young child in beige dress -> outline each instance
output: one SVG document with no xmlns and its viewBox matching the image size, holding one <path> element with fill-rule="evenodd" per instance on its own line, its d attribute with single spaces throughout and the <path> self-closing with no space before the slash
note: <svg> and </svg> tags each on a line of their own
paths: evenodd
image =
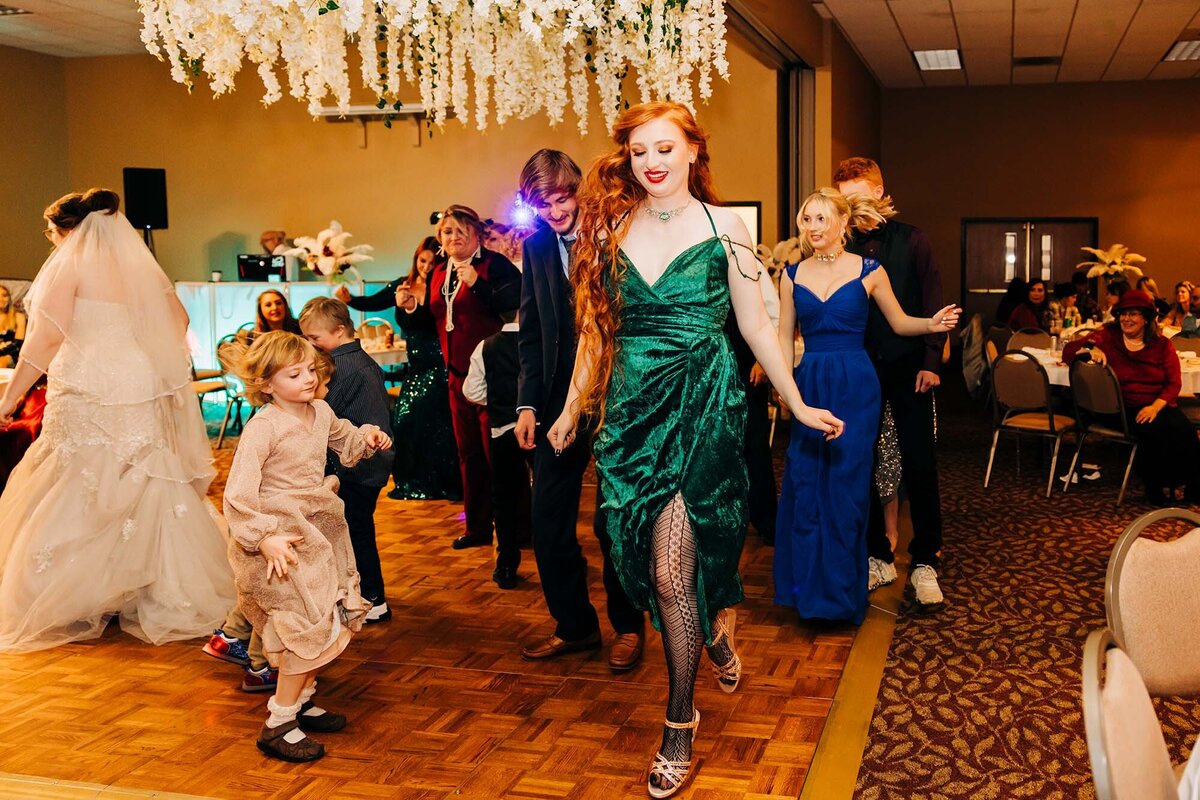
<svg viewBox="0 0 1200 800">
<path fill-rule="evenodd" d="M 263 407 L 246 425 L 233 460 L 224 494 L 224 510 L 230 529 L 229 558 L 234 571 L 239 607 L 261 637 L 264 654 L 279 674 L 275 693 L 267 703 L 270 714 L 259 735 L 256 746 L 269 756 L 291 762 L 313 761 L 324 756 L 324 747 L 305 733 L 338 731 L 346 725 L 345 717 L 314 705 L 317 671 L 338 656 L 361 625 L 371 604 L 360 596 L 359 582 L 336 478 L 324 476 L 327 449 L 333 450 L 348 467 L 390 445 L 390 438 L 373 425 L 358 427 L 336 417 L 324 401 L 316 399 L 319 383 L 314 346 L 295 334 L 280 331 L 264 334 L 248 347 L 242 345 L 223 354 L 227 366 L 245 382 L 248 400 Z"/>
</svg>

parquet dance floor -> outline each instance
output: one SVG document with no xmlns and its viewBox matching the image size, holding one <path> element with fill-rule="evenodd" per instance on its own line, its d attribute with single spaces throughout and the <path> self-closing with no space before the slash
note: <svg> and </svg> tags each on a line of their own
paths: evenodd
<svg viewBox="0 0 1200 800">
<path fill-rule="evenodd" d="M 445 502 L 382 500 L 376 517 L 393 621 L 367 628 L 319 679 L 322 705 L 349 715 L 347 731 L 323 736 L 329 755 L 312 765 L 290 765 L 264 758 L 253 745 L 264 718 L 266 697 L 239 692 L 240 670 L 201 654 L 201 640 L 158 647 L 146 646 L 111 627 L 101 640 L 16 656 L 0 656 L 0 772 L 222 798 L 644 798 L 645 772 L 659 742 L 667 679 L 659 638 L 652 633 L 642 665 L 619 677 L 608 671 L 605 651 L 531 664 L 519 658 L 520 645 L 551 630 L 530 551 L 525 551 L 519 588 L 503 592 L 490 580 L 493 553 L 482 550 L 452 551 L 459 507 Z M 696 702 L 703 716 L 696 745 L 698 772 L 680 798 L 798 798 L 852 642 L 853 629 L 813 630 L 771 603 L 771 552 L 751 536 L 741 562 L 748 600 L 739 608 L 738 643 L 747 670 L 737 694 L 724 695 L 703 663 Z M 586 488 L 581 536 L 589 562 L 593 602 L 603 602 L 598 549 L 589 527 L 594 488 Z M 218 454 L 222 478 L 233 451 L 228 443 Z M 219 505 L 221 481 L 210 493 Z"/>
</svg>

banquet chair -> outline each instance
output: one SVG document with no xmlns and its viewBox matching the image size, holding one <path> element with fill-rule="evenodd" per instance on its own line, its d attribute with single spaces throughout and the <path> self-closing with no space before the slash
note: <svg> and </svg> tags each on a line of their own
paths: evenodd
<svg viewBox="0 0 1200 800">
<path fill-rule="evenodd" d="M 385 336 L 389 333 L 394 333 L 392 325 L 385 319 L 378 317 L 368 317 L 358 326 L 356 332 L 359 338 L 365 340 L 371 340 Z"/>
<path fill-rule="evenodd" d="M 1118 379 L 1111 367 L 1076 359 L 1070 369 L 1070 385 L 1074 401 L 1078 438 L 1077 444 L 1067 476 L 1074 476 L 1087 437 L 1101 438 L 1131 447 L 1128 462 L 1118 494 L 1117 505 L 1122 503 L 1138 448 L 1137 440 L 1131 434 Z M 1119 427 L 1103 424 L 1106 419 L 1097 415 L 1103 415 L 1109 419 L 1115 418 Z M 1064 487 L 1064 494 L 1068 489 L 1071 482 L 1068 478 Z"/>
<path fill-rule="evenodd" d="M 1085 734 L 1097 800 L 1177 800 L 1177 778 L 1173 770 L 1161 727 L 1145 685 L 1134 663 L 1115 641 L 1110 630 L 1092 631 L 1085 643 L 1082 668 L 1082 692 Z"/>
<path fill-rule="evenodd" d="M 1052 337 L 1043 330 L 1036 328 L 1024 328 L 1013 334 L 1007 343 L 1006 350 L 1020 350 L 1026 347 L 1031 347 L 1039 349 L 1050 349 L 1052 345 Z"/>
<path fill-rule="evenodd" d="M 1054 413 L 1051 403 L 1049 381 L 1045 370 L 1035 357 L 1023 351 L 1010 351 L 999 357 L 993 365 L 992 393 L 993 397 L 993 436 L 983 488 L 988 488 L 999 437 L 1002 432 L 1054 440 L 1054 447 L 1045 497 L 1050 497 L 1063 435 L 1075 429 L 1075 421 L 1070 417 Z"/>
<path fill-rule="evenodd" d="M 1196 354 L 1200 354 L 1200 339 L 1194 338 L 1184 337 L 1177 335 L 1170 338 L 1169 340 L 1178 353 L 1189 352 Z"/>
<path fill-rule="evenodd" d="M 220 449 L 229 425 L 231 414 L 236 407 L 235 423 L 237 432 L 241 433 L 242 427 L 241 415 L 243 404 L 247 401 L 244 388 L 234 375 L 225 370 L 222 365 L 221 380 L 224 386 L 226 405 L 218 435 L 216 448 Z M 218 362 L 223 348 L 232 344 L 237 338 L 237 334 L 231 334 L 221 338 L 217 345 Z M 249 416 L 253 417 L 254 408 Z"/>
<path fill-rule="evenodd" d="M 1200 697 L 1200 660 L 1195 656 L 1200 650 L 1200 594 L 1195 591 L 1194 577 L 1200 568 L 1200 514 L 1180 508 L 1158 510 L 1141 516 L 1126 528 L 1116 542 L 1109 560 L 1105 584 L 1105 607 L 1107 623 L 1114 640 L 1136 666 L 1151 696 Z M 1163 521 L 1185 521 L 1192 529 L 1188 532 L 1167 542 L 1141 537 L 1146 528 Z"/>
<path fill-rule="evenodd" d="M 985 352 L 987 356 L 987 363 L 991 364 L 1002 353 L 1008 349 L 1008 343 L 1014 332 L 1007 326 L 993 324 L 988 331 L 985 338 Z"/>
</svg>

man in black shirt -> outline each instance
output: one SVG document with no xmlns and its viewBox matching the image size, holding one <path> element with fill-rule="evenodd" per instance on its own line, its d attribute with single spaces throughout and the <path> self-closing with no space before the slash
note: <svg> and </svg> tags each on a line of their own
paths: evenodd
<svg viewBox="0 0 1200 800">
<path fill-rule="evenodd" d="M 918 603 L 924 606 L 940 604 L 944 599 L 935 573 L 942 544 L 942 526 L 936 465 L 934 412 L 932 390 L 940 384 L 940 365 L 946 334 L 906 337 L 895 334 L 874 301 L 870 303 L 866 342 L 880 381 L 883 401 L 891 406 L 902 464 L 902 480 L 909 499 L 913 531 L 910 577 Z M 879 261 L 887 273 L 896 297 L 906 314 L 930 318 L 943 307 L 941 282 L 928 238 L 921 230 L 905 223 L 890 220 L 871 231 L 857 234 L 847 250 Z M 873 589 L 896 580 L 893 551 L 885 532 L 882 505 L 873 492 L 868 530 L 869 588 Z M 842 194 L 866 194 L 878 199 L 884 197 L 883 177 L 877 162 L 859 156 L 841 162 L 833 180 Z"/>
</svg>

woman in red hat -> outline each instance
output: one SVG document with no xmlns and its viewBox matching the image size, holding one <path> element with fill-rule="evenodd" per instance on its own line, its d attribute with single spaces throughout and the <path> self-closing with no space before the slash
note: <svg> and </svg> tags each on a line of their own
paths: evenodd
<svg viewBox="0 0 1200 800">
<path fill-rule="evenodd" d="M 1200 503 L 1200 486 L 1196 479 L 1196 466 L 1200 457 L 1200 444 L 1188 420 L 1176 403 L 1181 390 L 1180 363 L 1175 349 L 1159 331 L 1153 298 L 1142 290 L 1129 290 L 1124 293 L 1113 309 L 1117 321 L 1107 323 L 1084 339 L 1067 344 L 1064 350 L 1064 361 L 1069 364 L 1077 358 L 1089 358 L 1093 362 L 1110 366 L 1118 379 L 1124 399 L 1130 430 L 1139 443 L 1137 465 L 1149 502 L 1165 506 L 1170 500 L 1164 489 L 1169 486 L 1184 485 L 1188 503 Z"/>
</svg>

